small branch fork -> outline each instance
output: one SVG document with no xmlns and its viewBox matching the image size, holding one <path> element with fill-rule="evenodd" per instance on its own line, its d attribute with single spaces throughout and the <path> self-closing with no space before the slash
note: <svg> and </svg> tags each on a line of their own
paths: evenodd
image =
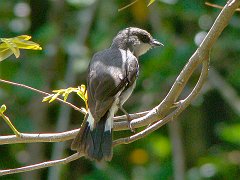
<svg viewBox="0 0 240 180">
<path fill-rule="evenodd" d="M 239 6 L 240 0 L 229 0 L 220 13 L 205 38 L 201 44 L 191 57 L 175 81 L 168 94 L 160 104 L 149 111 L 141 112 L 133 114 L 130 114 L 132 128 L 146 127 L 145 129 L 129 137 L 114 140 L 113 147 L 122 144 L 128 144 L 133 142 L 146 136 L 172 120 L 176 119 L 187 106 L 189 106 L 192 101 L 199 93 L 208 75 L 209 63 L 210 60 L 209 55 L 212 47 L 224 29 L 228 24 L 235 11 Z M 21 133 L 21 137 L 17 137 L 14 135 L 4 136 L 0 136 L 0 145 L 7 144 L 42 142 L 60 142 L 73 139 L 80 129 L 78 129 L 68 131 L 59 133 L 37 134 L 33 134 Z M 36 164 L 13 169 L 0 170 L 0 176 L 17 173 L 35 170 L 60 164 L 65 164 L 78 159 L 84 155 L 76 153 L 68 157 L 62 159 L 49 161 Z M 202 70 L 198 81 L 190 94 L 185 99 L 177 101 L 178 98 L 192 74 L 199 65 L 202 65 Z M 129 129 L 129 123 L 126 116 L 119 116 L 114 118 L 114 131 L 126 130 Z M 0 82 L 23 87 L 48 96 L 48 93 L 43 92 L 25 85 L 15 83 L 0 79 Z M 69 105 L 80 112 L 85 113 L 79 108 L 58 98 L 58 100 Z"/>
</svg>

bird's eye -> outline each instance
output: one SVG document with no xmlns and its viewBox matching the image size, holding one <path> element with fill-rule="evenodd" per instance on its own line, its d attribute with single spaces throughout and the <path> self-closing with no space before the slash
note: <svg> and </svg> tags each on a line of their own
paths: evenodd
<svg viewBox="0 0 240 180">
<path fill-rule="evenodd" d="M 150 41 L 150 40 L 149 36 L 145 35 L 142 35 L 139 37 L 142 42 L 145 43 L 149 43 Z"/>
</svg>

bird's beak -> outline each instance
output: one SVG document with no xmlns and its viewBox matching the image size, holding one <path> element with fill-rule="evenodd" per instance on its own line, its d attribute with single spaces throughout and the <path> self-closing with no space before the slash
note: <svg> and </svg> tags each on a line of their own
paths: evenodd
<svg viewBox="0 0 240 180">
<path fill-rule="evenodd" d="M 151 44 L 153 47 L 160 46 L 164 46 L 164 45 L 155 39 L 153 39 L 151 43 Z"/>
</svg>

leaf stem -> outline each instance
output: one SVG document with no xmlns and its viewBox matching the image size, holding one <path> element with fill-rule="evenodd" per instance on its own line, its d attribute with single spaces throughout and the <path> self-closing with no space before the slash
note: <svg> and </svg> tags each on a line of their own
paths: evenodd
<svg viewBox="0 0 240 180">
<path fill-rule="evenodd" d="M 0 111 L 0 115 L 4 120 L 7 124 L 12 130 L 17 137 L 21 137 L 21 134 L 15 127 L 11 122 L 9 118 L 1 112 Z"/>
</svg>

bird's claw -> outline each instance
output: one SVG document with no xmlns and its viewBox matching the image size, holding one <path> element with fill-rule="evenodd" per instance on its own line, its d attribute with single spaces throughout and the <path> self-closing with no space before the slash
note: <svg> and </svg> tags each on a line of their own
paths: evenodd
<svg viewBox="0 0 240 180">
<path fill-rule="evenodd" d="M 131 120 L 132 120 L 129 114 L 128 113 L 127 118 L 129 128 L 131 131 L 131 132 L 135 133 L 135 129 L 133 128 L 131 124 Z"/>
</svg>

